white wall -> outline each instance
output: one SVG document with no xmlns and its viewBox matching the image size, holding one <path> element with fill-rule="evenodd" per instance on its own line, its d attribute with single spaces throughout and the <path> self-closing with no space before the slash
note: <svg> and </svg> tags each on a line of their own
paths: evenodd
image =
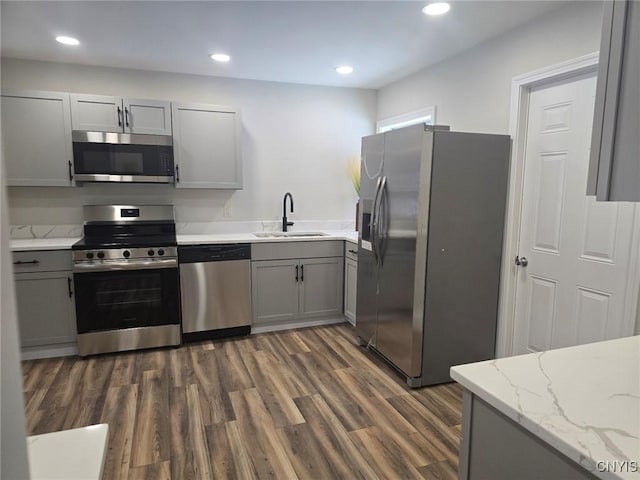
<svg viewBox="0 0 640 480">
<path fill-rule="evenodd" d="M 508 133 L 511 81 L 513 77 L 543 67 L 599 50 L 599 44 L 602 15 L 602 3 L 587 1 L 561 9 L 482 44 L 475 48 L 382 88 L 378 93 L 378 120 L 384 119 L 432 105 L 437 105 L 437 123 L 450 126 L 457 131 L 473 131 L 491 133 Z"/>
<path fill-rule="evenodd" d="M 244 176 L 244 189 L 240 191 L 192 190 L 186 191 L 160 185 L 91 185 L 80 188 L 9 187 L 10 216 L 12 224 L 78 224 L 82 222 L 81 205 L 92 203 L 169 203 L 175 205 L 178 222 L 277 220 L 282 216 L 282 197 L 289 190 L 295 198 L 295 213 L 290 216 L 294 220 L 354 220 L 356 198 L 347 173 L 348 158 L 359 155 L 361 137 L 373 133 L 375 121 L 376 92 L 372 90 L 314 86 L 98 67 L 9 59 L 2 59 L 2 87 L 101 94 L 238 106 L 242 109 Z M 232 217 L 223 219 L 223 207 L 229 205 Z"/>
</svg>

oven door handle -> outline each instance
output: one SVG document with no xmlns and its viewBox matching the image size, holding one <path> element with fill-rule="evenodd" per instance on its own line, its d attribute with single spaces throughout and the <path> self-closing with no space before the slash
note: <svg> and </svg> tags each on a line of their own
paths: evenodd
<svg viewBox="0 0 640 480">
<path fill-rule="evenodd" d="M 176 259 L 150 260 L 130 261 L 106 261 L 98 263 L 90 262 L 79 262 L 74 265 L 73 269 L 74 273 L 88 273 L 95 272 L 116 271 L 133 270 L 152 269 L 175 268 L 179 267 Z"/>
</svg>

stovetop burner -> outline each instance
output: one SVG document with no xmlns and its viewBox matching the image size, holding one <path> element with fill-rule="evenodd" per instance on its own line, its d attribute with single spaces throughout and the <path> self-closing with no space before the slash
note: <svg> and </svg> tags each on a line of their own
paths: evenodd
<svg viewBox="0 0 640 480">
<path fill-rule="evenodd" d="M 125 248 L 168 247 L 177 247 L 175 225 L 172 206 L 147 206 L 114 205 L 110 206 L 84 206 L 85 221 L 84 228 L 84 238 L 72 246 L 72 250 L 121 249 Z"/>
</svg>

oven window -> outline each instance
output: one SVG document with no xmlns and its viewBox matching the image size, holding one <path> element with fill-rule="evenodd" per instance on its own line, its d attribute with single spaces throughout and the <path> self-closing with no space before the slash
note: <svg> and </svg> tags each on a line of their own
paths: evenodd
<svg viewBox="0 0 640 480">
<path fill-rule="evenodd" d="M 177 269 L 159 269 L 155 270 L 142 270 L 84 273 L 74 274 L 74 281 L 76 288 L 76 306 L 78 333 L 83 333 L 108 330 L 163 325 L 179 323 L 179 283 Z"/>
</svg>

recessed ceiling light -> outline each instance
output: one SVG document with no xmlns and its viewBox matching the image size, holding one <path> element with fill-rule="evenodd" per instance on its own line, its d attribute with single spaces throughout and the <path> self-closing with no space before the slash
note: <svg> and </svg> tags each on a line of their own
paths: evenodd
<svg viewBox="0 0 640 480">
<path fill-rule="evenodd" d="M 210 57 L 213 60 L 217 62 L 229 62 L 231 57 L 229 55 L 221 53 L 217 53 L 215 54 L 211 54 Z"/>
<path fill-rule="evenodd" d="M 353 67 L 346 65 L 342 65 L 344 66 L 339 66 L 335 68 L 336 72 L 343 75 L 351 74 L 353 71 Z"/>
<path fill-rule="evenodd" d="M 429 15 L 434 16 L 441 15 L 448 12 L 450 9 L 449 3 L 441 2 L 436 3 L 431 3 L 427 5 L 422 9 L 423 13 Z"/>
<path fill-rule="evenodd" d="M 56 36 L 56 41 L 62 44 L 72 46 L 76 46 L 80 44 L 79 40 L 75 38 L 66 36 Z"/>
</svg>

